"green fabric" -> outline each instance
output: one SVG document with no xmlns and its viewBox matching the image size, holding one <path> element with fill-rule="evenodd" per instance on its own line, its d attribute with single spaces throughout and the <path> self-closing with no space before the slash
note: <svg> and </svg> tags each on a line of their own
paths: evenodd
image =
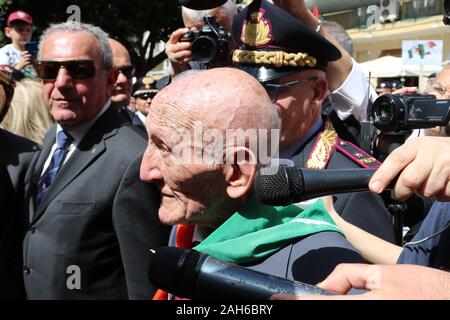
<svg viewBox="0 0 450 320">
<path fill-rule="evenodd" d="M 290 205 L 286 207 L 274 207 L 261 204 L 253 197 L 247 202 L 246 206 L 234 214 L 208 237 L 193 249 L 203 253 L 210 255 L 227 262 L 239 264 L 252 262 L 269 256 L 298 238 L 324 231 L 333 231 L 343 233 L 335 224 L 324 207 L 322 200 L 317 201 L 305 210 L 295 205 Z"/>
</svg>

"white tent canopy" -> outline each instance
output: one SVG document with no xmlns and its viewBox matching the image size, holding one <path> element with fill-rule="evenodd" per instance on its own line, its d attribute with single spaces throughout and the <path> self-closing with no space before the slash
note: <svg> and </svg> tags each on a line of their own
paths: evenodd
<svg viewBox="0 0 450 320">
<path fill-rule="evenodd" d="M 391 56 L 385 56 L 371 61 L 365 62 L 360 64 L 362 67 L 366 76 L 369 77 L 369 72 L 371 72 L 371 78 L 388 78 L 392 77 L 415 76 L 427 76 L 433 73 L 438 72 L 442 69 L 442 66 L 436 66 L 431 65 L 423 66 L 421 70 L 421 65 L 404 65 L 402 59 L 403 58 Z"/>
</svg>

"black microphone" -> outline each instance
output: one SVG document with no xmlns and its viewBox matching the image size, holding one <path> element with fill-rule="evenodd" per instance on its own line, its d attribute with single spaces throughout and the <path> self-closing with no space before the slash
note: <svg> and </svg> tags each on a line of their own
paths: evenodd
<svg viewBox="0 0 450 320">
<path fill-rule="evenodd" d="M 255 271 L 239 266 L 227 263 L 210 256 L 198 252 L 194 250 L 188 250 L 172 247 L 163 247 L 155 251 L 151 259 L 149 270 L 149 280 L 157 287 L 173 294 L 180 298 L 226 300 L 230 299 L 261 300 L 266 300 L 275 294 L 312 295 L 331 295 L 321 288 Z"/>
<path fill-rule="evenodd" d="M 328 170 L 316 170 L 285 166 L 283 166 L 262 168 L 258 171 L 255 179 L 254 190 L 259 201 L 265 204 L 277 206 L 285 206 L 293 203 L 300 202 L 327 195 L 351 192 L 364 191 L 369 190 L 368 184 L 376 169 L 350 169 Z"/>
</svg>

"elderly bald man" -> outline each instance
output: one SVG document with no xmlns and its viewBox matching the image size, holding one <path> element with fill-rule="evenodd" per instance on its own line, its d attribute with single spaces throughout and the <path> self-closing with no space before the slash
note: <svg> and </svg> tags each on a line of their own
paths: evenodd
<svg viewBox="0 0 450 320">
<path fill-rule="evenodd" d="M 306 210 L 296 206 L 282 207 L 270 207 L 258 203 L 252 193 L 252 187 L 256 172 L 268 150 L 276 149 L 279 138 L 276 134 L 280 123 L 276 109 L 262 86 L 251 76 L 239 70 L 226 68 L 217 68 L 205 71 L 199 71 L 179 79 L 155 96 L 146 126 L 149 140 L 141 166 L 141 180 L 156 184 L 162 193 L 159 217 L 162 222 L 169 225 L 185 224 L 177 227 L 178 232 L 172 232 L 171 244 L 186 248 L 201 241 L 194 249 L 226 261 L 243 265 L 252 269 L 287 278 L 312 283 L 322 280 L 340 261 L 363 261 L 358 253 L 342 236 L 319 201 Z M 192 238 L 186 241 L 186 230 L 194 233 Z M 191 225 L 196 225 L 193 231 Z"/>
</svg>

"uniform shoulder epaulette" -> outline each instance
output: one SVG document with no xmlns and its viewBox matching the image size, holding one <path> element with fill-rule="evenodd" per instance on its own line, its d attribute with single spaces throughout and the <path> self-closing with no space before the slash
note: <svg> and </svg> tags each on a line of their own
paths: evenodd
<svg viewBox="0 0 450 320">
<path fill-rule="evenodd" d="M 347 141 L 337 138 L 336 143 L 336 149 L 337 149 L 348 158 L 359 165 L 364 168 L 372 169 L 376 169 L 380 167 L 381 163 L 376 159 L 358 147 L 351 143 Z"/>
<path fill-rule="evenodd" d="M 345 156 L 360 166 L 364 168 L 377 169 L 382 163 L 355 145 L 339 138 L 330 121 L 325 122 L 324 130 L 318 136 L 306 162 L 305 168 L 321 170 L 326 168 L 333 153 L 337 149 Z"/>
</svg>

